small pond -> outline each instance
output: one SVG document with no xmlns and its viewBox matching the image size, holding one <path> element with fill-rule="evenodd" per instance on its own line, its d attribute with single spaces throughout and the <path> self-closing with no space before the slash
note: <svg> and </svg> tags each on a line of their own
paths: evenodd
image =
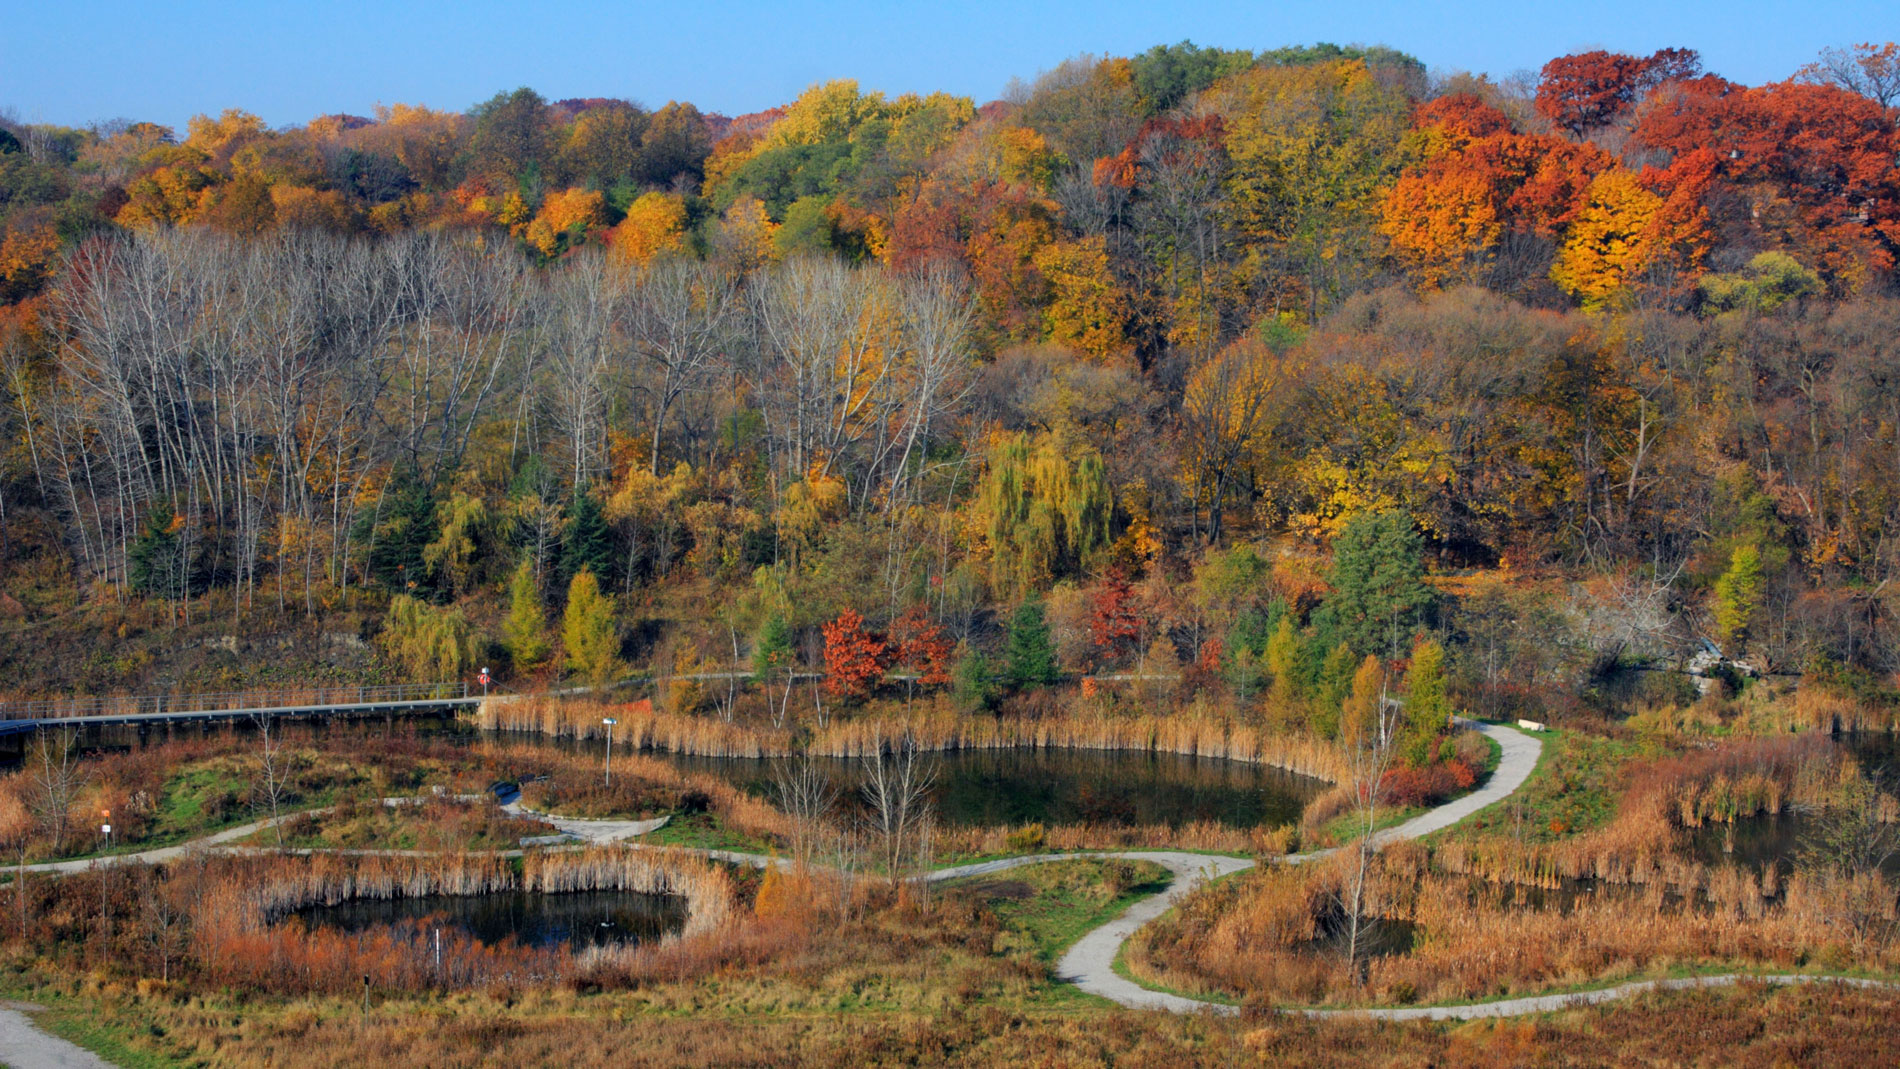
<svg viewBox="0 0 1900 1069">
<path fill-rule="evenodd" d="M 591 947 L 648 942 L 682 930 L 688 917 L 684 897 L 616 891 L 558 893 L 505 892 L 465 896 L 435 895 L 407 898 L 354 900 L 331 906 L 308 907 L 295 913 L 310 927 L 355 932 L 412 921 L 457 928 L 485 945 L 497 945 L 511 939 L 530 948 L 583 950 Z"/>
<path fill-rule="evenodd" d="M 1020 825 L 1025 823 L 1179 826 L 1204 820 L 1239 829 L 1297 823 L 1304 806 L 1328 786 L 1322 781 L 1270 767 L 1226 760 L 1140 751 L 1017 748 L 955 751 L 926 756 L 936 767 L 932 793 L 937 821 L 951 827 Z M 769 798 L 774 790 L 775 761 L 657 755 L 690 772 L 718 776 L 753 794 Z M 853 804 L 867 764 L 865 760 L 827 759 L 819 763 L 846 804 Z"/>
<path fill-rule="evenodd" d="M 1738 865 L 1759 873 L 1776 864 L 1784 875 L 1791 872 L 1816 828 L 1816 814 L 1786 809 L 1778 815 L 1765 814 L 1738 820 L 1731 825 L 1711 821 L 1692 833 L 1690 850 L 1697 859 L 1709 865 Z M 1836 744 L 1852 752 L 1867 774 L 1880 777 L 1882 790 L 1892 794 L 1900 790 L 1900 736 L 1889 734 L 1839 735 Z M 1889 877 L 1900 877 L 1900 854 L 1896 854 L 1881 868 Z"/>
</svg>

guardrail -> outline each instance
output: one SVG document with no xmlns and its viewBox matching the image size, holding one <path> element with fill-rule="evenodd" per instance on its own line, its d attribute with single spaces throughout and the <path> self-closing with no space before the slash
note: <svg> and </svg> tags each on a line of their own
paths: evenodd
<svg viewBox="0 0 1900 1069">
<path fill-rule="evenodd" d="M 469 684 L 461 682 L 373 685 L 328 685 L 293 689 L 236 691 L 188 694 L 106 696 L 0 702 L 0 721 L 98 716 L 122 716 L 267 708 L 353 707 L 378 703 L 465 700 L 471 697 Z"/>
</svg>

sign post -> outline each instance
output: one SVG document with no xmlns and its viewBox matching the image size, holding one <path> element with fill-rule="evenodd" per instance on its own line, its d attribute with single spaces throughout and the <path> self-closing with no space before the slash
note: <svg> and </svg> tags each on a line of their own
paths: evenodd
<svg viewBox="0 0 1900 1069">
<path fill-rule="evenodd" d="M 491 680 L 491 676 L 488 667 L 484 666 L 480 671 L 478 681 L 483 689 L 483 697 L 486 698 Z"/>
<path fill-rule="evenodd" d="M 605 785 L 611 787 L 611 763 L 612 729 L 617 722 L 617 718 L 605 717 L 602 722 L 606 729 L 605 772 Z"/>
</svg>

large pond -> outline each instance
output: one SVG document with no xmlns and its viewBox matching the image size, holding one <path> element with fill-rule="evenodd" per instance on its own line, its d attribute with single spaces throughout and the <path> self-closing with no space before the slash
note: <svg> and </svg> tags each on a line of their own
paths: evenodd
<svg viewBox="0 0 1900 1069">
<path fill-rule="evenodd" d="M 1020 748 L 1016 749 L 952 751 L 923 758 L 933 768 L 932 801 L 937 821 L 948 826 L 1000 826 L 1025 824 L 1180 825 L 1205 821 L 1241 829 L 1297 823 L 1305 805 L 1328 786 L 1322 781 L 1273 768 L 1226 760 L 1150 752 Z M 683 770 L 718 776 L 751 793 L 770 798 L 778 767 L 773 761 L 661 755 Z M 867 760 L 829 759 L 818 762 L 846 805 L 855 801 L 868 764 Z"/>
<path fill-rule="evenodd" d="M 1271 767 L 1220 759 L 1138 751 L 1015 748 L 945 752 L 927 756 L 935 771 L 933 801 L 937 820 L 947 826 L 999 826 L 1038 822 L 1045 824 L 1180 825 L 1204 821 L 1242 829 L 1297 823 L 1306 804 L 1329 786 L 1324 781 Z M 296 726 L 293 731 L 321 738 L 325 734 L 394 732 L 469 743 L 490 739 L 599 755 L 602 744 L 521 732 L 485 732 L 452 720 L 413 718 L 391 725 L 370 721 Z M 771 797 L 776 763 L 766 760 L 707 758 L 655 753 L 685 770 L 715 775 L 761 797 Z M 127 750 L 203 730 L 194 726 L 171 734 L 120 727 L 87 732 L 82 744 L 97 751 Z M 846 804 L 854 803 L 866 761 L 830 758 L 821 762 Z M 244 724 L 214 730 L 245 731 Z"/>
<path fill-rule="evenodd" d="M 559 893 L 505 892 L 466 896 L 435 895 L 407 898 L 354 900 L 336 905 L 308 907 L 296 913 L 309 926 L 356 932 L 412 921 L 458 929 L 487 945 L 497 945 L 511 939 L 524 946 L 546 949 L 578 949 L 653 941 L 683 929 L 688 909 L 682 897 L 617 891 Z"/>
</svg>

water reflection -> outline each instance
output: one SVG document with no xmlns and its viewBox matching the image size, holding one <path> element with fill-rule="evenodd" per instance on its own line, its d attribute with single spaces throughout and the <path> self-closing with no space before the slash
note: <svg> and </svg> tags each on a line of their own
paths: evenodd
<svg viewBox="0 0 1900 1069">
<path fill-rule="evenodd" d="M 683 897 L 618 891 L 561 893 L 504 892 L 469 896 L 432 895 L 408 898 L 354 900 L 331 906 L 314 906 L 296 912 L 307 925 L 352 932 L 413 921 L 459 929 L 485 945 L 497 945 L 511 939 L 525 946 L 544 949 L 565 947 L 573 950 L 652 941 L 682 930 L 687 918 L 687 903 Z"/>
</svg>

